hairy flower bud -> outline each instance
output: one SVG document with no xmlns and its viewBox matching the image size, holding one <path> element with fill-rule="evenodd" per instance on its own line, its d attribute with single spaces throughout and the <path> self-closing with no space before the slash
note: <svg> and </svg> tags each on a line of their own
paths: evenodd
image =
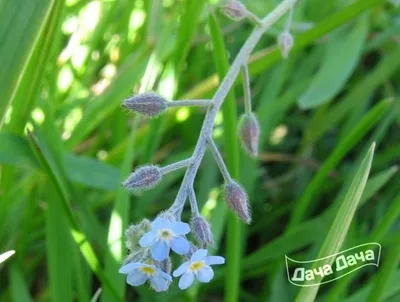
<svg viewBox="0 0 400 302">
<path fill-rule="evenodd" d="M 224 15 L 231 19 L 235 21 L 239 21 L 247 17 L 248 15 L 248 11 L 246 7 L 240 2 L 235 0 L 231 0 L 226 4 L 221 7 L 221 10 Z"/>
<path fill-rule="evenodd" d="M 172 267 L 172 262 L 170 257 L 169 256 L 166 260 L 159 262 L 160 261 L 155 261 L 155 265 L 163 271 L 169 274 L 171 273 Z"/>
<path fill-rule="evenodd" d="M 214 241 L 212 232 L 209 224 L 204 217 L 198 216 L 196 216 L 191 219 L 191 228 L 194 235 L 200 246 L 205 248 L 208 245 L 214 246 Z"/>
<path fill-rule="evenodd" d="M 250 224 L 251 218 L 247 196 L 246 192 L 244 190 L 239 184 L 235 182 L 231 182 L 224 186 L 224 197 L 227 204 L 238 216 L 248 224 Z"/>
<path fill-rule="evenodd" d="M 242 116 L 239 122 L 239 127 L 238 131 L 244 148 L 247 152 L 249 154 L 254 157 L 258 156 L 259 141 L 260 133 L 260 129 L 258 121 L 256 117 L 253 113 L 246 113 L 242 115 Z"/>
<path fill-rule="evenodd" d="M 159 213 L 158 217 L 166 219 L 171 222 L 175 222 L 176 221 L 176 217 L 174 213 L 170 211 L 166 210 L 167 211 L 164 211 L 160 213 Z"/>
<path fill-rule="evenodd" d="M 278 38 L 278 44 L 281 50 L 281 51 L 283 58 L 287 58 L 294 44 L 294 39 L 292 35 L 287 31 L 285 31 L 281 33 Z"/>
<path fill-rule="evenodd" d="M 124 261 L 123 263 L 126 264 L 133 262 L 138 262 L 142 259 L 144 255 L 143 250 L 139 250 L 129 253 L 128 255 Z"/>
<path fill-rule="evenodd" d="M 139 243 L 138 245 L 139 240 L 143 235 L 151 230 L 151 223 L 148 219 L 144 219 L 138 224 L 134 225 L 130 225 L 128 229 L 125 231 L 126 243 L 126 248 L 131 252 L 138 248 L 139 248 Z"/>
<path fill-rule="evenodd" d="M 133 96 L 128 98 L 123 101 L 122 106 L 130 110 L 140 113 L 145 116 L 150 117 L 154 117 L 159 115 L 166 110 L 168 106 L 168 102 L 162 97 L 157 94 L 152 92 L 148 92 Z"/>
<path fill-rule="evenodd" d="M 145 165 L 147 166 L 138 167 L 132 174 L 131 172 L 130 176 L 121 184 L 126 188 L 130 190 L 147 190 L 151 189 L 158 184 L 162 177 L 161 171 L 159 167 L 154 165 Z"/>
</svg>

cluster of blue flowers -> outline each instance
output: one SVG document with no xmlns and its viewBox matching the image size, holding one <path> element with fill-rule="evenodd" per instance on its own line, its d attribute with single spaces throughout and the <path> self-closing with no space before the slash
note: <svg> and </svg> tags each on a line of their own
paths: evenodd
<svg viewBox="0 0 400 302">
<path fill-rule="evenodd" d="M 187 289 L 193 282 L 196 278 L 199 282 L 208 283 L 213 278 L 214 273 L 210 265 L 224 264 L 225 258 L 218 256 L 207 256 L 208 251 L 205 249 L 196 249 L 184 236 L 190 232 L 190 228 L 188 224 L 180 221 L 172 221 L 166 218 L 158 217 L 150 224 L 150 230 L 141 235 L 139 242 L 139 252 L 135 253 L 131 260 L 121 267 L 119 272 L 127 275 L 127 283 L 133 286 L 139 286 L 149 280 L 152 288 L 157 292 L 166 291 L 173 280 L 170 274 L 171 268 L 164 264 L 169 261 L 170 248 L 176 253 L 183 256 L 188 260 L 181 264 L 172 274 L 175 277 L 180 277 L 179 284 L 181 290 Z"/>
</svg>

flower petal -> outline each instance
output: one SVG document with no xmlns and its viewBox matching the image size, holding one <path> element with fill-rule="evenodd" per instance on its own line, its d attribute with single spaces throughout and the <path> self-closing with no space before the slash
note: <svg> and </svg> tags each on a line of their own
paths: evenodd
<svg viewBox="0 0 400 302">
<path fill-rule="evenodd" d="M 135 271 L 129 274 L 127 278 L 127 283 L 133 286 L 139 286 L 145 283 L 148 278 L 147 277 L 145 274 L 137 270 L 135 270 Z"/>
<path fill-rule="evenodd" d="M 199 281 L 204 283 L 208 283 L 214 277 L 214 273 L 211 267 L 209 266 L 205 266 L 198 271 L 196 276 Z"/>
<path fill-rule="evenodd" d="M 186 239 L 182 237 L 174 237 L 171 241 L 171 246 L 172 250 L 178 254 L 182 255 L 187 253 L 189 251 L 190 247 L 190 246 Z"/>
<path fill-rule="evenodd" d="M 159 276 L 151 276 L 150 279 L 151 285 L 153 289 L 157 292 L 165 291 L 168 289 L 167 282 L 163 277 Z"/>
<path fill-rule="evenodd" d="M 145 247 L 150 246 L 154 244 L 157 238 L 156 235 L 156 231 L 152 230 L 146 233 L 141 237 L 139 241 L 139 245 L 142 247 Z"/>
<path fill-rule="evenodd" d="M 173 273 L 174 278 L 175 277 L 178 277 L 183 274 L 187 272 L 188 268 L 189 268 L 190 262 L 185 262 L 179 266 Z"/>
<path fill-rule="evenodd" d="M 152 244 L 151 253 L 152 257 L 156 260 L 159 261 L 163 261 L 168 257 L 169 253 L 169 247 L 167 243 L 163 241 L 159 240 L 153 245 Z"/>
<path fill-rule="evenodd" d="M 167 280 L 172 282 L 172 278 L 170 274 L 167 273 L 162 270 L 157 268 L 156 271 L 157 271 L 157 275 L 158 275 Z"/>
<path fill-rule="evenodd" d="M 157 217 L 151 224 L 153 230 L 156 230 L 164 228 L 170 228 L 171 224 L 170 221 L 164 218 Z"/>
<path fill-rule="evenodd" d="M 134 269 L 143 265 L 142 263 L 136 262 L 132 262 L 123 266 L 119 269 L 119 273 L 126 274 L 127 274 L 131 273 Z"/>
<path fill-rule="evenodd" d="M 225 258 L 220 256 L 209 256 L 205 258 L 205 260 L 206 264 L 210 265 L 214 265 L 223 264 L 225 263 Z"/>
<path fill-rule="evenodd" d="M 179 288 L 183 290 L 186 289 L 193 283 L 194 279 L 194 273 L 190 272 L 186 272 L 188 273 L 183 274 L 179 281 Z"/>
<path fill-rule="evenodd" d="M 196 261 L 203 260 L 207 255 L 208 251 L 205 249 L 198 249 L 191 257 L 191 261 Z"/>
<path fill-rule="evenodd" d="M 188 224 L 183 222 L 182 222 L 178 221 L 180 222 L 175 222 L 171 224 L 171 228 L 175 234 L 176 233 L 178 235 L 185 235 L 189 233 L 190 232 L 190 228 Z"/>
</svg>

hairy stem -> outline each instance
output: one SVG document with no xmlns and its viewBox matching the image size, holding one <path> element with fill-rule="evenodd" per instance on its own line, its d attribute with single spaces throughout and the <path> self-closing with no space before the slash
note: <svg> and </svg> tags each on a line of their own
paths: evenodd
<svg viewBox="0 0 400 302">
<path fill-rule="evenodd" d="M 212 100 L 178 100 L 180 101 L 176 101 L 168 102 L 168 107 L 177 107 L 186 106 L 184 107 L 191 106 L 204 107 L 208 107 L 213 104 Z"/>
<path fill-rule="evenodd" d="M 200 216 L 198 206 L 196 197 L 195 192 L 193 187 L 192 186 L 189 190 L 188 195 L 189 193 L 189 200 L 193 216 L 196 217 Z"/>
<path fill-rule="evenodd" d="M 188 159 L 184 160 L 171 164 L 160 169 L 162 174 L 164 175 L 171 172 L 176 170 L 179 169 L 190 166 L 194 160 L 191 158 Z"/>
<path fill-rule="evenodd" d="M 207 140 L 210 136 L 215 122 L 215 118 L 225 98 L 234 84 L 242 66 L 246 63 L 247 59 L 265 32 L 283 15 L 294 5 L 297 0 L 284 0 L 271 12 L 263 19 L 259 27 L 255 28 L 239 52 L 218 89 L 213 97 L 213 105 L 209 108 L 205 117 L 198 141 L 193 154 L 194 162 L 187 170 L 176 198 L 171 208 L 179 207 L 183 208 L 189 190 L 193 185 L 196 174 L 205 152 L 207 144 Z"/>
<path fill-rule="evenodd" d="M 243 86 L 244 94 L 244 98 L 245 112 L 247 113 L 251 113 L 252 109 L 251 104 L 251 97 L 250 78 L 248 69 L 248 65 L 246 64 L 245 63 L 242 67 Z"/>
<path fill-rule="evenodd" d="M 231 183 L 232 181 L 232 179 L 230 175 L 222 157 L 213 139 L 211 137 L 208 141 L 209 143 L 210 149 L 219 168 L 223 176 L 226 183 Z"/>
</svg>

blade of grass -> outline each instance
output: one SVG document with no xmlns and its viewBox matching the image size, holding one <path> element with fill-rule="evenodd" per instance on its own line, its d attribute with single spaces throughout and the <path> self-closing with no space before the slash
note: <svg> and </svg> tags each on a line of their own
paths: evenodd
<svg viewBox="0 0 400 302">
<path fill-rule="evenodd" d="M 242 252 L 242 228 L 241 223 L 237 218 L 234 213 L 229 212 L 228 217 L 227 252 L 227 276 L 225 286 L 225 300 L 230 302 L 238 300 L 240 285 L 240 260 Z M 222 106 L 222 111 L 224 122 L 223 126 L 224 130 L 223 136 L 224 140 L 225 161 L 231 176 L 235 179 L 239 179 L 239 146 L 237 136 L 237 117 L 235 97 L 231 90 Z M 227 52 L 220 27 L 215 16 L 211 13 L 209 16 L 209 23 L 211 38 L 214 49 L 213 50 L 217 73 L 222 80 L 229 68 L 229 64 Z"/>
<path fill-rule="evenodd" d="M 311 144 L 320 138 L 329 130 L 337 126 L 355 106 L 360 106 L 367 101 L 373 92 L 397 71 L 400 66 L 400 60 L 396 59 L 400 56 L 400 47 L 398 47 L 385 54 L 377 65 L 367 76 L 363 78 L 335 105 L 330 107 L 324 118 L 324 122 L 319 124 L 319 126 L 310 129 L 310 134 L 304 139 L 306 140 L 305 145 Z"/>
<path fill-rule="evenodd" d="M 360 141 L 377 122 L 390 106 L 390 101 L 384 100 L 371 109 L 368 113 L 346 137 L 337 146 L 314 177 L 304 193 L 297 203 L 287 229 L 290 229 L 300 222 L 304 217 L 309 206 L 313 198 L 321 188 L 323 183 L 330 172 L 343 158 L 351 149 L 356 143 Z"/>
<path fill-rule="evenodd" d="M 49 160 L 48 155 L 43 152 L 43 148 L 32 132 L 28 132 L 28 138 L 31 150 L 35 155 L 42 168 L 56 190 L 65 216 L 68 222 L 74 240 L 92 270 L 104 285 L 109 288 L 118 302 L 123 300 L 112 286 L 101 267 L 98 259 L 94 252 L 94 251 L 85 234 L 81 230 L 72 210 L 69 200 L 69 195 L 67 189 L 63 184 L 60 176 L 55 168 L 53 163 Z"/>
<path fill-rule="evenodd" d="M 73 131 L 70 138 L 66 143 L 67 147 L 70 148 L 81 142 L 93 130 L 102 123 L 107 116 L 109 114 L 119 106 L 122 99 L 124 99 L 131 90 L 133 85 L 142 77 L 148 58 L 148 48 L 142 48 L 136 53 L 132 54 L 121 67 L 117 76 L 104 93 L 97 97 L 95 97 L 83 114 L 83 117 Z"/>
<path fill-rule="evenodd" d="M 0 126 L 1 126 L 7 106 L 11 104 L 14 95 L 19 85 L 20 77 L 24 74 L 29 60 L 37 45 L 39 39 L 50 14 L 54 1 L 50 0 L 43 1 L 39 0 L 26 1 L 22 0 L 17 0 L 13 1 L 0 1 L 0 18 L 1 22 L 0 29 L 0 39 L 2 43 L 0 50 L 1 63 L 0 68 Z"/>
<path fill-rule="evenodd" d="M 116 193 L 115 203 L 112 211 L 109 225 L 107 242 L 109 247 L 107 254 L 106 252 L 105 269 L 106 276 L 112 281 L 114 287 L 118 292 L 119 296 L 124 296 L 125 294 L 126 283 L 124 280 L 124 276 L 118 273 L 119 268 L 125 255 L 124 232 L 127 227 L 128 223 L 130 204 L 129 205 L 130 193 L 124 187 L 120 186 Z M 138 122 L 138 117 L 136 117 L 132 128 L 124 158 L 121 168 L 120 177 L 121 182 L 125 179 L 131 170 L 134 154 L 136 149 L 135 146 L 136 130 Z M 102 297 L 102 301 L 113 301 L 114 297 L 108 289 L 104 289 Z"/>
<path fill-rule="evenodd" d="M 366 0 L 362 1 L 358 1 L 349 5 L 340 11 L 326 18 L 322 21 L 316 24 L 313 28 L 298 36 L 296 38 L 295 44 L 291 51 L 291 54 L 297 53 L 315 41 L 333 30 L 358 16 L 367 10 L 384 2 L 384 0 Z M 280 51 L 277 47 L 276 49 L 272 51 L 266 56 L 256 61 L 252 62 L 249 67 L 252 74 L 258 74 L 267 69 L 282 59 Z"/>
<path fill-rule="evenodd" d="M 21 270 L 17 266 L 13 265 L 10 269 L 10 286 L 12 301 L 17 302 L 29 302 L 33 301 L 32 297 L 30 295 L 29 290 L 24 277 Z"/>
<path fill-rule="evenodd" d="M 327 236 L 316 258 L 318 259 L 338 253 L 342 245 L 354 215 L 368 179 L 374 152 L 375 144 L 372 144 L 358 170 L 345 197 L 341 206 L 338 211 Z M 310 301 L 314 301 L 318 291 L 319 285 L 308 287 L 303 287 L 300 291 L 295 301 L 307 302 Z M 333 262 L 332 258 L 324 259 L 322 265 Z M 322 278 L 319 276 L 316 277 L 316 283 L 318 284 Z"/>
<path fill-rule="evenodd" d="M 46 219 L 46 257 L 49 280 L 50 300 L 59 301 L 73 301 L 72 280 L 72 272 L 73 268 L 72 263 L 72 244 L 68 226 L 60 204 L 53 201 L 57 199 L 54 189 L 47 193 L 48 205 L 45 213 Z"/>
</svg>

